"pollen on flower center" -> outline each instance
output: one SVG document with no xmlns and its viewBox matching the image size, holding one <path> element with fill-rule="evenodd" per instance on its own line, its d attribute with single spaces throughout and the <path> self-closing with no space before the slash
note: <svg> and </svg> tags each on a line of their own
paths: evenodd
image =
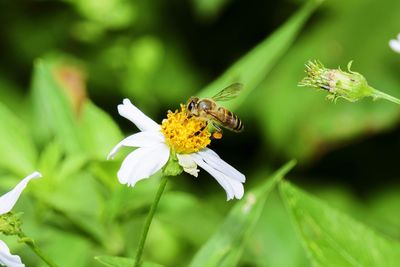
<svg viewBox="0 0 400 267">
<path fill-rule="evenodd" d="M 211 143 L 211 139 L 210 141 L 211 134 L 208 129 L 206 122 L 197 118 L 193 117 L 188 117 L 184 105 L 181 105 L 181 111 L 176 110 L 176 112 L 168 111 L 167 118 L 163 120 L 161 127 L 161 131 L 164 135 L 167 143 L 176 153 L 185 154 L 196 152 L 204 148 Z"/>
</svg>

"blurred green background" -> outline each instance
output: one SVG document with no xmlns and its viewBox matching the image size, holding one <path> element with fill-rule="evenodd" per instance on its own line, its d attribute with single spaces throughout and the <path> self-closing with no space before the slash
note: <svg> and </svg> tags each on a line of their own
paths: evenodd
<svg viewBox="0 0 400 267">
<path fill-rule="evenodd" d="M 243 66 L 249 78 L 231 75 L 232 81 L 239 81 L 250 88 L 234 110 L 245 123 L 245 133 L 237 134 L 225 131 L 223 139 L 212 143 L 211 147 L 225 160 L 247 176 L 245 190 L 259 187 L 273 171 L 294 157 L 299 163 L 286 178 L 391 240 L 400 240 L 400 190 L 398 162 L 400 148 L 399 107 L 391 103 L 367 99 L 355 104 L 339 101 L 335 104 L 324 100 L 324 93 L 296 86 L 303 76 L 304 63 L 310 59 L 319 59 L 329 68 L 345 67 L 353 59 L 353 70 L 362 73 L 373 87 L 400 98 L 400 55 L 390 50 L 387 42 L 400 32 L 400 2 L 396 0 L 340 0 L 323 2 L 307 20 L 292 23 L 301 31 L 293 30 L 287 38 L 267 39 L 301 9 L 303 1 L 220 0 L 162 1 L 95 0 L 33 1 L 0 1 L 0 116 L 2 124 L 0 131 L 0 184 L 1 192 L 6 192 L 20 179 L 34 170 L 42 171 L 44 178 L 31 183 L 15 210 L 23 211 L 24 231 L 62 266 L 102 266 L 92 258 L 99 255 L 133 256 L 145 215 L 157 187 L 158 179 L 149 179 L 130 189 L 119 184 L 115 175 L 124 156 L 106 163 L 105 158 L 112 147 L 126 135 L 137 131 L 131 123 L 118 115 L 116 107 L 126 97 L 153 119 L 160 122 L 168 110 L 177 108 L 191 96 L 198 94 L 211 83 L 254 47 L 260 43 L 265 56 L 254 58 Z M 188 266 L 197 251 L 216 231 L 236 201 L 226 202 L 223 190 L 204 170 L 197 179 L 184 174 L 173 178 L 156 214 L 145 251 L 145 259 L 167 266 Z M 238 266 L 311 266 L 288 213 L 277 191 L 273 190 L 247 238 L 239 262 Z M 20 255 L 27 266 L 44 266 L 34 255 L 11 237 L 4 237 L 12 250 Z M 270 45 L 262 45 L 264 39 L 271 40 Z"/>
</svg>

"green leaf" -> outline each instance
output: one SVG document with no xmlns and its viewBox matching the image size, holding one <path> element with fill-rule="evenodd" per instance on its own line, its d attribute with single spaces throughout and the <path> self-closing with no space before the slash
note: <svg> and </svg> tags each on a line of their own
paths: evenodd
<svg viewBox="0 0 400 267">
<path fill-rule="evenodd" d="M 246 241 L 251 233 L 260 216 L 267 198 L 270 192 L 286 173 L 290 171 L 295 166 L 295 161 L 290 161 L 274 173 L 271 178 L 267 180 L 253 191 L 247 192 L 246 197 L 243 201 L 237 202 L 225 220 L 221 227 L 197 253 L 190 265 L 191 267 L 234 266 L 238 263 Z"/>
<path fill-rule="evenodd" d="M 45 177 L 48 176 L 52 176 L 59 173 L 59 165 L 63 158 L 62 148 L 59 142 L 57 142 L 53 141 L 46 144 L 46 146 L 42 149 L 38 162 L 37 166 L 38 168 Z"/>
<path fill-rule="evenodd" d="M 13 172 L 21 177 L 29 173 L 33 172 L 37 156 L 37 153 L 34 146 L 33 141 L 25 124 L 0 102 L 0 116 L 1 120 L 0 135 L 0 153 L 3 157 L 0 161 L 0 167 Z"/>
<path fill-rule="evenodd" d="M 72 171 L 69 175 L 67 171 L 63 171 L 63 167 L 61 164 L 59 169 L 65 173 L 60 176 L 45 176 L 52 180 L 39 188 L 35 187 L 34 193 L 36 198 L 47 205 L 45 206 L 57 212 L 54 214 L 60 217 L 53 217 L 53 221 L 58 222 L 63 221 L 63 219 L 73 224 L 75 228 L 97 242 L 105 247 L 112 243 L 108 239 L 112 233 L 106 230 L 105 225 L 99 222 L 104 205 L 104 199 L 98 189 L 98 183 L 89 173 L 82 171 Z"/>
<path fill-rule="evenodd" d="M 44 187 L 37 197 L 55 209 L 66 214 L 77 214 L 94 218 L 98 217 L 100 215 L 102 206 L 101 194 L 97 189 L 98 184 L 94 177 L 92 177 L 88 172 L 80 171 L 62 180 L 58 180 L 59 177 L 53 177 L 52 184 L 48 184 L 47 192 Z M 82 205 L 82 201 L 84 198 L 85 205 Z"/>
<path fill-rule="evenodd" d="M 260 266 L 306 267 L 310 267 L 309 261 L 300 241 L 297 237 L 295 229 L 292 226 L 289 215 L 286 210 L 285 206 L 280 197 L 278 190 L 273 190 L 269 196 L 259 220 L 247 242 L 246 247 L 240 262 L 240 266 Z M 256 180 L 260 175 L 251 178 Z"/>
<path fill-rule="evenodd" d="M 105 266 L 114 267 L 132 267 L 134 263 L 134 261 L 132 258 L 128 258 L 111 256 L 107 256 L 103 255 L 105 256 L 96 256 L 95 259 Z M 162 267 L 162 265 L 154 263 L 147 262 L 143 262 L 140 267 Z"/>
<path fill-rule="evenodd" d="M 84 105 L 81 116 L 80 121 L 80 130 L 83 143 L 85 149 L 90 155 L 96 159 L 101 160 L 105 160 L 107 154 L 111 151 L 112 147 L 122 140 L 123 137 L 118 127 L 109 115 L 95 105 L 91 102 L 87 100 Z"/>
<path fill-rule="evenodd" d="M 32 86 L 32 95 L 34 110 L 36 130 L 40 141 L 45 143 L 54 136 L 61 141 L 61 143 L 66 151 L 72 153 L 81 151 L 81 146 L 79 140 L 79 135 L 77 127 L 76 118 L 71 105 L 61 87 L 55 80 L 52 66 L 43 60 L 39 60 L 35 62 Z"/>
<path fill-rule="evenodd" d="M 367 204 L 366 205 L 365 210 L 363 210 L 371 225 L 375 226 L 375 227 L 391 237 L 399 239 L 400 237 L 400 216 L 394 216 L 392 215 L 397 214 L 400 201 L 400 185 L 388 185 L 387 187 L 381 190 L 377 190 L 371 198 L 365 203 L 363 200 L 363 205 Z"/>
<path fill-rule="evenodd" d="M 400 244 L 385 238 L 371 229 L 329 206 L 321 201 L 297 188 L 287 182 L 281 182 L 280 187 L 281 194 L 292 217 L 292 220 L 298 230 L 304 246 L 314 266 L 322 266 L 327 267 L 332 266 L 355 266 L 359 267 L 374 266 L 397 266 L 400 261 Z"/>
<path fill-rule="evenodd" d="M 202 90 L 199 96 L 206 97 L 210 97 L 214 95 L 222 89 L 234 82 L 239 82 L 244 84 L 241 94 L 235 99 L 225 105 L 232 109 L 237 108 L 251 91 L 256 88 L 272 68 L 285 53 L 294 41 L 298 33 L 309 17 L 322 1 L 318 0 L 310 0 L 283 25 L 276 31 L 230 67 L 225 73 L 212 83 Z"/>
</svg>

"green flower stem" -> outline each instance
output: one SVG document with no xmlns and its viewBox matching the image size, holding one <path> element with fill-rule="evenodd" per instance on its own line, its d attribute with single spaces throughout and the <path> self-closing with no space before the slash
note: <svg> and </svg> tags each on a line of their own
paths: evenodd
<svg viewBox="0 0 400 267">
<path fill-rule="evenodd" d="M 19 241 L 25 243 L 27 246 L 31 248 L 34 253 L 39 257 L 50 267 L 58 267 L 57 264 L 56 264 L 45 255 L 36 244 L 34 240 L 28 237 L 22 232 L 21 231 L 18 235 L 20 239 Z"/>
<path fill-rule="evenodd" d="M 153 218 L 154 214 L 166 185 L 168 180 L 167 176 L 163 176 L 160 182 L 160 184 L 156 195 L 153 204 L 151 205 L 150 210 L 147 216 L 143 230 L 136 253 L 134 260 L 134 267 L 139 267 L 140 265 L 141 258 L 143 251 L 148 232 Z"/>
<path fill-rule="evenodd" d="M 384 99 L 392 102 L 398 104 L 400 104 L 400 99 L 399 99 L 388 94 L 382 92 L 378 90 L 374 89 L 373 92 L 373 97 L 376 99 Z"/>
</svg>

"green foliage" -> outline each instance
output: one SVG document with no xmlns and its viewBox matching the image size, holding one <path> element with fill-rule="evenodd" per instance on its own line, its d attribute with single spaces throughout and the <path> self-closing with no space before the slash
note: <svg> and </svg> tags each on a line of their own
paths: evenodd
<svg viewBox="0 0 400 267">
<path fill-rule="evenodd" d="M 248 239 L 241 261 L 241 266 L 275 266 L 298 267 L 309 267 L 310 263 L 302 246 L 301 241 L 296 235 L 296 231 L 292 225 L 290 218 L 280 197 L 277 190 L 273 190 L 270 194 L 260 217 L 251 236 Z"/>
<path fill-rule="evenodd" d="M 48 63 L 42 60 L 38 60 L 35 65 L 32 84 L 32 97 L 35 116 L 36 131 L 40 141 L 45 142 L 56 136 L 60 139 L 60 143 L 68 153 L 75 153 L 79 152 L 81 147 L 80 142 L 79 135 L 71 105 L 68 101 L 65 94 L 60 86 L 55 79 L 55 68 Z"/>
<path fill-rule="evenodd" d="M 0 163 L 1 168 L 3 168 L 16 174 L 22 176 L 32 171 L 37 157 L 37 153 L 34 147 L 33 141 L 29 133 L 29 130 L 24 123 L 11 112 L 4 104 L 0 103 L 0 116 L 2 121 L 0 129 L 0 152 L 4 155 Z"/>
<path fill-rule="evenodd" d="M 297 228 L 304 245 L 312 262 L 316 266 L 397 266 L 400 259 L 400 244 L 391 240 L 387 239 L 376 233 L 372 230 L 344 214 L 339 212 L 317 199 L 300 190 L 286 182 L 282 182 L 280 186 L 282 196 L 292 217 L 293 222 Z"/>
<path fill-rule="evenodd" d="M 79 125 L 80 137 L 82 138 L 83 148 L 87 154 L 88 154 L 93 158 L 99 160 L 105 160 L 105 155 L 107 155 L 112 148 L 114 144 L 116 144 L 122 139 L 122 135 L 120 130 L 116 124 L 108 114 L 95 105 L 90 101 L 86 101 L 83 107 L 82 113 L 79 119 Z"/>
<path fill-rule="evenodd" d="M 198 251 L 190 265 L 191 267 L 204 266 L 208 267 L 217 266 L 234 266 L 238 263 L 247 240 L 259 218 L 262 210 L 270 192 L 275 186 L 294 166 L 295 162 L 291 161 L 278 170 L 268 179 L 254 190 L 248 192 L 244 200 L 238 203 L 233 207 L 218 231 L 214 234 L 204 246 Z"/>
</svg>

